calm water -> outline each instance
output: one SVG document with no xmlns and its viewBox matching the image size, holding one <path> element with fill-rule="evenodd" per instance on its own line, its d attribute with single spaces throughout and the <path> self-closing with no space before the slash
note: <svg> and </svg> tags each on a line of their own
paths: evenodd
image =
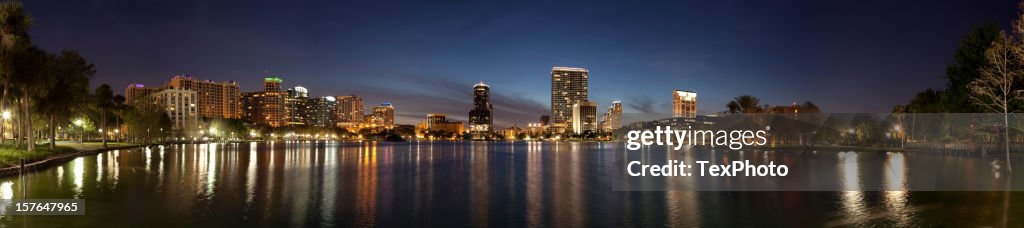
<svg viewBox="0 0 1024 228">
<path fill-rule="evenodd" d="M 138 227 L 191 226 L 361 226 L 368 225 L 391 226 L 833 226 L 856 225 L 905 226 L 961 226 L 1000 225 L 1021 226 L 1024 221 L 1024 194 L 999 192 L 622 192 L 612 191 L 613 154 L 601 151 L 615 143 L 496 143 L 474 142 L 438 143 L 278 143 L 259 143 L 178 145 L 159 148 L 115 151 L 79 158 L 65 164 L 25 176 L 0 179 L 0 196 L 7 198 L 81 198 L 86 200 L 86 216 L 9 216 L 0 218 L 0 225 L 16 227 L 84 226 L 95 227 L 120 226 Z M 970 166 L 988 164 L 985 159 L 942 156 L 939 160 L 946 163 Z M 778 151 L 776 160 L 807 159 L 806 152 Z M 891 159 L 896 153 L 862 152 L 857 159 Z"/>
</svg>

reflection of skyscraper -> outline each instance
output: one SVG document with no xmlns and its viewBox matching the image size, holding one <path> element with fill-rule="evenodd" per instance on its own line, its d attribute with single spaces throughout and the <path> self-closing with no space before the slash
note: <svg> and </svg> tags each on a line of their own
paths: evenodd
<svg viewBox="0 0 1024 228">
<path fill-rule="evenodd" d="M 607 111 L 602 117 L 600 128 L 605 131 L 608 132 L 612 131 L 621 127 L 622 110 L 622 106 L 620 101 L 613 101 L 611 106 L 609 106 Z"/>
<path fill-rule="evenodd" d="M 586 131 L 592 131 L 596 129 L 595 125 L 597 117 L 597 102 L 581 101 L 573 105 L 572 112 L 572 129 L 575 134 L 580 134 Z"/>
<path fill-rule="evenodd" d="M 492 133 L 493 119 L 493 109 L 492 105 L 489 101 L 489 86 L 481 82 L 474 86 L 474 98 L 473 107 L 469 113 L 469 118 L 470 130 L 474 137 L 479 139 L 487 137 L 491 131 Z"/>
<path fill-rule="evenodd" d="M 376 125 L 391 129 L 394 125 L 394 108 L 391 103 L 385 102 L 378 106 L 374 107 L 372 116 L 375 120 Z"/>
<path fill-rule="evenodd" d="M 697 113 L 697 93 L 689 91 L 675 90 L 673 93 L 673 117 L 680 117 L 695 118 Z"/>
<path fill-rule="evenodd" d="M 559 125 L 564 128 L 566 123 L 570 122 L 572 115 L 572 106 L 578 102 L 586 102 L 588 99 L 588 80 L 589 74 L 587 70 L 583 68 L 559 67 L 553 67 L 551 74 L 551 105 L 552 125 Z"/>
<path fill-rule="evenodd" d="M 286 121 L 284 95 L 282 88 L 283 80 L 277 77 L 268 77 L 264 79 L 264 93 L 262 98 L 263 102 L 261 109 L 263 120 L 256 123 L 262 123 L 274 127 L 284 126 Z"/>
</svg>

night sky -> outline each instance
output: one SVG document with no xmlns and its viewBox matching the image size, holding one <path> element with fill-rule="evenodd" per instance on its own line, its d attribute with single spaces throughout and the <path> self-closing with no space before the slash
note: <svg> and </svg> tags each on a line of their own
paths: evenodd
<svg viewBox="0 0 1024 228">
<path fill-rule="evenodd" d="M 302 85 L 314 96 L 357 94 L 363 96 L 368 108 L 385 101 L 395 105 L 399 123 L 413 124 L 430 112 L 447 113 L 451 119 L 464 120 L 472 104 L 472 85 L 481 80 L 491 85 L 497 126 L 523 125 L 549 113 L 551 66 L 587 67 L 590 71 L 590 99 L 599 102 L 600 112 L 613 100 L 622 100 L 627 112 L 670 112 L 672 89 L 697 91 L 700 113 L 721 112 L 732 97 L 748 94 L 762 98 L 762 103 L 781 105 L 810 100 L 827 112 L 889 112 L 892 106 L 909 101 L 916 92 L 928 88 L 943 88 L 945 68 L 964 33 L 991 21 L 1007 29 L 1017 11 L 1015 0 L 913 1 L 693 1 L 653 2 L 643 1 L 581 2 L 389 1 L 150 1 L 128 0 L 98 1 L 26 1 L 25 5 L 36 21 L 30 32 L 34 43 L 51 52 L 75 48 L 98 67 L 92 84 L 109 83 L 121 94 L 128 83 L 162 84 L 175 74 L 190 74 L 199 79 L 239 81 L 243 91 L 259 91 L 265 72 L 284 78 L 286 87 Z"/>
</svg>

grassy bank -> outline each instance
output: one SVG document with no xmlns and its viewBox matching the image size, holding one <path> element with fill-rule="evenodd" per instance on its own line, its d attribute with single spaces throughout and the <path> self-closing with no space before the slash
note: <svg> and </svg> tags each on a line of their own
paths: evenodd
<svg viewBox="0 0 1024 228">
<path fill-rule="evenodd" d="M 73 148 L 65 146 L 58 146 L 54 149 L 51 150 L 47 145 L 38 145 L 34 151 L 28 152 L 25 145 L 18 146 L 6 144 L 0 145 L 0 167 L 10 167 L 19 165 L 20 159 L 25 159 L 26 163 L 42 160 L 51 156 L 69 153 L 73 153 L 79 151 Z"/>
</svg>

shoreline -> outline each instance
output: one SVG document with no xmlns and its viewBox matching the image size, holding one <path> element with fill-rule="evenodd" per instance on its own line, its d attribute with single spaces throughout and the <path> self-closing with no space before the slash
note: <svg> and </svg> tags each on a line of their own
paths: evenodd
<svg viewBox="0 0 1024 228">
<path fill-rule="evenodd" d="M 157 144 L 150 144 L 148 145 L 139 145 L 117 146 L 87 150 L 82 150 L 72 153 L 61 154 L 50 156 L 41 160 L 30 162 L 32 163 L 25 163 L 23 167 L 17 166 L 12 166 L 0 168 L 0 178 L 7 177 L 17 176 L 24 174 L 30 173 L 49 168 L 58 165 L 64 164 L 64 163 L 79 157 L 84 156 L 93 155 L 114 150 L 133 149 Z"/>
</svg>

